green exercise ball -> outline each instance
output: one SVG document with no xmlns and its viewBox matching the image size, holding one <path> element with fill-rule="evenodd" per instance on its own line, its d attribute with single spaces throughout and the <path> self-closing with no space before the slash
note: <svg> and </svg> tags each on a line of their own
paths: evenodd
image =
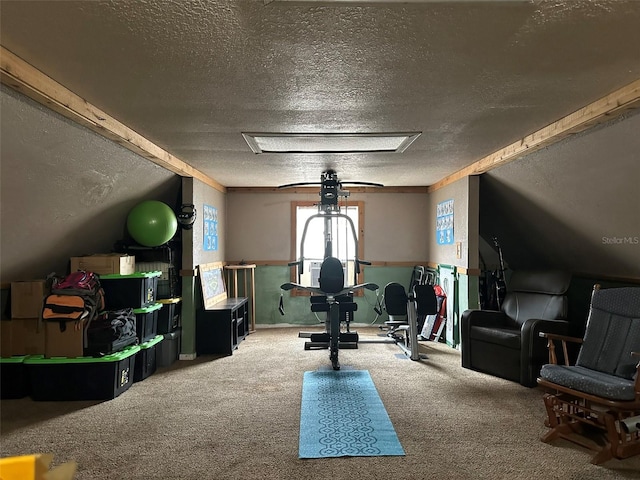
<svg viewBox="0 0 640 480">
<path fill-rule="evenodd" d="M 149 247 L 153 247 L 162 245 L 166 243 L 175 235 L 178 225 L 176 216 L 173 210 L 163 202 L 152 200 L 142 202 L 134 207 L 129 213 L 127 219 L 127 229 L 132 238 L 141 245 Z"/>
</svg>

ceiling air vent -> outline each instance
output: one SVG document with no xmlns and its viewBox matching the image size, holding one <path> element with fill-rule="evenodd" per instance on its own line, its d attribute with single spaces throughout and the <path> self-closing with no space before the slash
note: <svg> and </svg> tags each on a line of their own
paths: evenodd
<svg viewBox="0 0 640 480">
<path fill-rule="evenodd" d="M 405 151 L 420 134 L 420 132 L 413 132 L 409 133 L 241 133 L 253 152 L 257 154 L 272 153 L 307 154 L 335 154 L 358 153 L 400 153 Z"/>
</svg>

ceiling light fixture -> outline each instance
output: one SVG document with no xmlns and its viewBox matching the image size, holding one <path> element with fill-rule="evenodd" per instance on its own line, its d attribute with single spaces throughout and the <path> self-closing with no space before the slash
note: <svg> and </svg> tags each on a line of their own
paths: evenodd
<svg viewBox="0 0 640 480">
<path fill-rule="evenodd" d="M 245 140 L 253 152 L 257 154 L 270 153 L 309 154 L 335 154 L 358 153 L 403 153 L 422 132 L 411 132 L 409 133 L 242 133 Z"/>
</svg>

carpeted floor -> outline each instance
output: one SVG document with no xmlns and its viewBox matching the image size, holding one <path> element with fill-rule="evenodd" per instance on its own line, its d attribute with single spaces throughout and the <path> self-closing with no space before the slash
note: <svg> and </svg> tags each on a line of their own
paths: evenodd
<svg viewBox="0 0 640 480">
<path fill-rule="evenodd" d="M 599 467 L 590 464 L 591 453 L 564 440 L 548 445 L 538 440 L 545 431 L 541 391 L 460 368 L 460 353 L 442 344 L 425 346 L 428 359 L 419 363 L 397 356 L 398 346 L 363 342 L 358 349 L 340 351 L 342 368 L 368 370 L 404 449 L 405 456 L 298 459 L 302 383 L 304 372 L 317 370 L 329 365 L 327 350 L 304 350 L 297 328 L 260 329 L 249 336 L 231 357 L 202 356 L 193 361 L 181 361 L 136 384 L 118 398 L 105 402 L 35 402 L 28 399 L 1 401 L 0 455 L 5 456 L 39 452 L 53 452 L 56 464 L 73 459 L 79 463 L 77 480 L 162 479 L 167 480 L 342 479 L 457 479 L 543 479 L 588 480 L 640 478 L 640 456 L 623 461 L 612 460 Z M 375 337 L 377 329 L 358 329 Z"/>
</svg>

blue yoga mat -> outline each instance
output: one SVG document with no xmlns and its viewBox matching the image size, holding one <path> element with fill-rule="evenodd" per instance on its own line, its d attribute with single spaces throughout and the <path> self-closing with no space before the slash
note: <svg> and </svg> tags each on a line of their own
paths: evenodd
<svg viewBox="0 0 640 480">
<path fill-rule="evenodd" d="M 304 373 L 300 425 L 299 458 L 316 458 L 354 456 L 379 456 L 404 455 L 404 451 L 368 371 L 352 370 L 330 371 L 309 371 Z"/>
</svg>

